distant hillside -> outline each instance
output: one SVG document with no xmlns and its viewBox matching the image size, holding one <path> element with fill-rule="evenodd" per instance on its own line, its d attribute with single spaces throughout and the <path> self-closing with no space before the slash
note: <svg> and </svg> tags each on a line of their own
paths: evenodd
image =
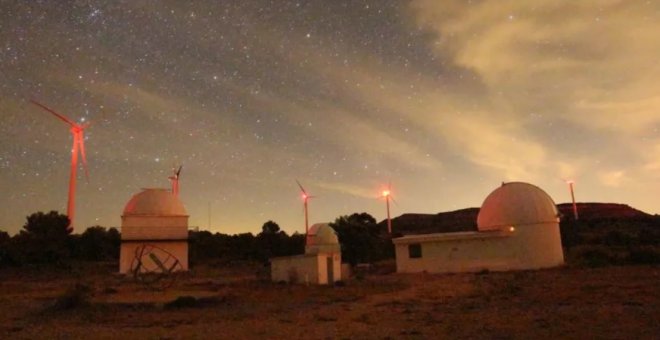
<svg viewBox="0 0 660 340">
<path fill-rule="evenodd" d="M 649 217 L 651 215 L 631 207 L 629 205 L 612 203 L 576 203 L 579 219 L 584 220 L 622 218 L 630 218 Z M 565 219 L 573 219 L 573 209 L 571 203 L 564 203 L 556 205 L 564 220 Z"/>
<path fill-rule="evenodd" d="M 454 211 L 438 213 L 439 214 L 427 214 L 407 213 L 392 219 L 392 227 L 395 234 L 420 234 L 444 232 L 471 231 L 477 230 L 476 221 L 480 208 L 467 208 Z M 625 219 L 649 217 L 653 216 L 624 204 L 608 203 L 577 203 L 579 219 L 583 221 L 610 219 Z M 573 220 L 572 203 L 563 203 L 557 205 L 559 211 L 563 220 Z M 386 230 L 387 221 L 383 220 L 379 224 L 383 230 Z"/>
<path fill-rule="evenodd" d="M 444 232 L 473 231 L 477 231 L 476 220 L 480 208 L 467 208 L 454 211 L 438 213 L 439 214 L 425 214 L 407 213 L 392 219 L 392 229 L 395 234 L 420 234 Z M 378 224 L 384 229 L 388 225 L 386 219 Z"/>
</svg>

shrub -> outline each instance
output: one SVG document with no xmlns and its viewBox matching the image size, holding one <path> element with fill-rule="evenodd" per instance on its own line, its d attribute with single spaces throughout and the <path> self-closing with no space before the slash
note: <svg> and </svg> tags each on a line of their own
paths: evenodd
<svg viewBox="0 0 660 340">
<path fill-rule="evenodd" d="M 165 304 L 163 308 L 168 309 L 195 308 L 203 308 L 212 306 L 217 305 L 221 303 L 229 303 L 228 297 L 224 297 L 220 298 L 216 297 L 204 297 L 196 298 L 192 296 L 179 296 L 174 300 Z"/>
<path fill-rule="evenodd" d="M 629 251 L 628 258 L 628 262 L 635 264 L 660 264 L 660 252 L 656 249 L 649 247 L 643 247 L 638 248 L 634 248 Z"/>
<path fill-rule="evenodd" d="M 618 230 L 610 230 L 604 237 L 604 244 L 611 246 L 622 246 L 630 244 L 632 240 L 630 236 Z"/>
<path fill-rule="evenodd" d="M 190 308 L 195 307 L 199 304 L 196 298 L 192 296 L 179 296 L 174 300 L 165 304 L 164 307 L 165 309 L 169 309 Z"/>
<path fill-rule="evenodd" d="M 588 267 L 600 267 L 619 263 L 618 258 L 611 250 L 604 247 L 596 246 L 583 246 L 577 251 L 576 258 L 576 262 L 580 264 L 585 265 Z"/>
<path fill-rule="evenodd" d="M 58 311 L 70 310 L 88 306 L 90 303 L 90 298 L 91 288 L 88 286 L 77 282 L 74 286 L 67 290 L 64 294 L 57 298 L 53 306 L 51 310 Z"/>
</svg>

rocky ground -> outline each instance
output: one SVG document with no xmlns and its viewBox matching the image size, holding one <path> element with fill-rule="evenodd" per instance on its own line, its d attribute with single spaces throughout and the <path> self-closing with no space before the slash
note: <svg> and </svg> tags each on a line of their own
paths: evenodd
<svg viewBox="0 0 660 340">
<path fill-rule="evenodd" d="M 97 265 L 89 264 L 61 271 L 29 269 L 0 271 L 0 338 L 115 338 L 135 339 L 222 338 L 310 338 L 314 339 L 353 338 L 521 338 L 574 338 L 651 339 L 660 335 L 660 266 L 615 266 L 600 268 L 564 268 L 526 272 L 432 275 L 369 274 L 346 281 L 342 286 L 293 286 L 260 281 L 254 275 L 254 267 L 220 268 L 200 267 L 176 280 L 171 287 L 160 292 L 114 274 L 115 264 Z"/>
</svg>

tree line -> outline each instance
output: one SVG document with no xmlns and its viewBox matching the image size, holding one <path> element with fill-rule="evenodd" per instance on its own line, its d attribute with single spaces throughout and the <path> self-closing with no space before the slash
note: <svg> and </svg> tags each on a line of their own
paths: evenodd
<svg viewBox="0 0 660 340">
<path fill-rule="evenodd" d="M 119 230 L 100 226 L 89 227 L 80 234 L 72 234 L 69 225 L 68 217 L 56 211 L 45 212 L 37 212 L 26 217 L 26 221 L 19 233 L 12 237 L 4 231 L 0 231 L 0 267 L 31 265 L 65 265 L 73 261 L 118 261 L 121 238 Z M 283 231 L 275 221 L 267 221 L 262 226 L 261 232 L 257 234 L 245 233 L 231 235 L 206 231 L 189 231 L 189 259 L 191 264 L 206 263 L 253 261 L 267 262 L 270 257 L 304 254 L 305 235 L 296 232 L 290 235 Z M 391 241 L 377 224 L 375 218 L 366 213 L 355 213 L 338 217 L 331 225 L 337 233 L 340 242 L 343 261 L 354 265 L 358 263 L 367 263 L 395 257 Z"/>
</svg>

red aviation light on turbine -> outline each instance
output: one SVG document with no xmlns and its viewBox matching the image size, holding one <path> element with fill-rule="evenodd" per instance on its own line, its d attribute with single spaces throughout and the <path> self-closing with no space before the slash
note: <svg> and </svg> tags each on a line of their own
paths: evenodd
<svg viewBox="0 0 660 340">
<path fill-rule="evenodd" d="M 390 196 L 391 193 L 390 190 L 383 190 L 382 193 L 382 197 L 386 197 Z"/>
</svg>

